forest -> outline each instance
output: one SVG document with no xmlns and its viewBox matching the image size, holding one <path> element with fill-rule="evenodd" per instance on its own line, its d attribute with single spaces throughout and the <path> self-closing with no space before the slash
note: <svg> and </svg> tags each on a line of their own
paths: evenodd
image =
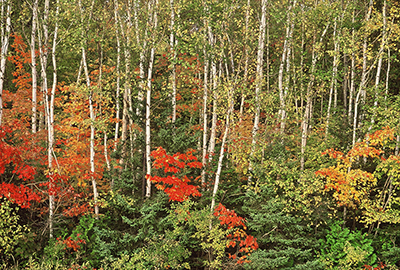
<svg viewBox="0 0 400 270">
<path fill-rule="evenodd" d="M 400 269 L 400 3 L 395 0 L 52 0 L 1 0 L 0 105 L 0 269 L 260 269 L 356 269 L 365 270 Z"/>
</svg>

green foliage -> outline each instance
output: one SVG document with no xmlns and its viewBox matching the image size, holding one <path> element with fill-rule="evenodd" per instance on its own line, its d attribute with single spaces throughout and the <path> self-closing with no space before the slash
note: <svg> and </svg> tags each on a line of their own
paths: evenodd
<svg viewBox="0 0 400 270">
<path fill-rule="evenodd" d="M 0 258 L 5 261 L 9 260 L 10 258 L 14 256 L 17 248 L 17 245 L 24 236 L 24 233 L 28 232 L 26 225 L 20 225 L 18 222 L 19 218 L 20 218 L 17 212 L 19 207 L 13 208 L 8 200 L 4 198 L 0 198 Z"/>
<path fill-rule="evenodd" d="M 250 256 L 251 263 L 245 266 L 246 269 L 323 269 L 322 264 L 317 260 L 315 250 L 318 249 L 319 244 L 310 227 L 304 222 L 300 216 L 296 216 L 287 211 L 286 207 L 286 202 L 284 196 L 278 196 L 271 185 L 264 184 L 260 186 L 259 193 L 248 191 L 245 198 L 244 210 L 249 216 L 247 220 L 248 227 L 258 239 L 259 249 Z"/>
<path fill-rule="evenodd" d="M 350 269 L 359 268 L 364 265 L 374 265 L 378 261 L 372 245 L 372 239 L 369 239 L 367 235 L 362 233 L 360 230 L 351 231 L 347 228 L 342 228 L 338 222 L 336 222 L 330 226 L 330 231 L 327 233 L 325 241 L 321 241 L 321 251 L 320 258 L 329 269 Z"/>
</svg>

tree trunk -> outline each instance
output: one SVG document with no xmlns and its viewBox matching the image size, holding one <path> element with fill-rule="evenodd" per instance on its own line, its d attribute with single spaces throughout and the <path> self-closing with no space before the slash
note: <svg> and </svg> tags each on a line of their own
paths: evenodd
<svg viewBox="0 0 400 270">
<path fill-rule="evenodd" d="M 117 75 L 116 82 L 116 121 L 114 139 L 114 151 L 116 151 L 117 147 L 117 143 L 119 134 L 120 114 L 120 102 L 119 98 L 120 92 L 120 59 L 121 49 L 119 33 L 118 29 L 119 25 L 118 20 L 118 0 L 114 0 L 114 11 L 115 27 L 117 46 L 117 56 L 116 71 Z"/>
<path fill-rule="evenodd" d="M 233 97 L 232 95 L 233 87 L 232 85 L 228 87 L 231 87 L 228 97 L 228 110 L 226 114 L 225 124 L 225 128 L 223 136 L 222 141 L 219 157 L 217 168 L 212 196 L 211 207 L 210 206 L 211 212 L 213 212 L 215 205 L 216 197 L 218 190 L 221 172 L 222 170 L 222 164 L 225 152 L 225 146 L 227 137 L 229 132 L 230 124 L 230 120 L 231 114 L 233 110 Z M 265 1 L 267 0 L 262 0 Z M 211 222 L 210 225 L 211 227 Z"/>
<path fill-rule="evenodd" d="M 89 101 L 90 121 L 91 119 L 90 126 L 90 166 L 92 185 L 93 188 L 94 204 L 95 215 L 97 219 L 99 214 L 99 209 L 97 201 L 98 195 L 97 184 L 96 180 L 94 176 L 95 172 L 95 160 L 94 162 L 95 154 L 94 144 L 95 134 L 95 127 L 94 125 L 96 118 L 93 105 L 93 89 L 90 84 L 90 80 L 87 62 L 86 55 L 86 50 L 83 44 L 81 48 L 82 52 L 82 61 L 84 73 L 85 73 L 86 85 L 89 92 Z M 84 26 L 83 17 L 83 11 L 84 11 L 82 7 L 81 0 L 79 0 L 79 7 L 81 11 L 81 22 Z M 92 0 L 90 10 L 90 16 L 87 25 L 89 25 L 92 15 L 93 8 L 95 0 Z"/>
<path fill-rule="evenodd" d="M 3 92 L 5 75 L 7 55 L 8 49 L 10 32 L 11 28 L 11 3 L 6 4 L 4 0 L 1 3 L 1 41 L 0 64 L 0 126 L 2 125 L 3 107 L 3 103 L 2 96 Z M 6 14 L 5 14 L 5 8 L 7 9 Z"/>
<path fill-rule="evenodd" d="M 158 20 L 157 19 L 157 12 L 158 0 L 155 0 L 153 3 L 154 12 L 153 23 L 153 28 L 154 26 L 153 33 L 152 42 L 153 42 L 150 54 L 147 81 L 146 109 L 145 137 L 146 149 L 146 175 L 149 176 L 151 175 L 151 160 L 150 156 L 151 148 L 150 141 L 151 143 L 151 130 L 150 126 L 151 122 L 150 120 L 151 114 L 151 99 L 152 79 L 152 75 L 154 62 L 155 46 L 155 34 L 157 27 Z M 147 177 L 146 187 L 146 191 L 145 196 L 150 198 L 151 194 L 151 181 Z"/>
<path fill-rule="evenodd" d="M 170 37 L 170 46 L 172 58 L 172 72 L 171 76 L 172 88 L 172 123 L 175 124 L 176 118 L 176 96 L 177 92 L 176 85 L 176 63 L 175 65 L 176 57 L 176 50 L 177 40 L 175 40 L 175 13 L 174 0 L 170 0 L 171 15 L 170 32 L 171 30 Z"/>
<path fill-rule="evenodd" d="M 255 111 L 254 123 L 252 131 L 252 138 L 250 158 L 249 167 L 248 169 L 249 173 L 248 180 L 248 184 L 250 184 L 252 179 L 253 162 L 257 140 L 258 131 L 259 127 L 260 109 L 260 93 L 262 88 L 263 76 L 263 66 L 264 60 L 263 62 L 265 40 L 266 20 L 266 16 L 267 0 L 262 0 L 261 13 L 261 19 L 259 29 L 258 49 L 257 56 L 256 76 L 255 99 L 256 106 Z"/>
<path fill-rule="evenodd" d="M 37 129 L 37 79 L 36 58 L 35 48 L 36 38 L 36 32 L 38 17 L 38 0 L 36 0 L 33 4 L 32 10 L 33 14 L 32 19 L 31 42 L 30 46 L 31 52 L 32 83 L 32 133 L 36 133 Z"/>
<path fill-rule="evenodd" d="M 375 123 L 376 112 L 378 105 L 379 88 L 380 80 L 380 76 L 382 67 L 383 57 L 383 52 L 385 47 L 386 41 L 386 28 L 387 24 L 386 11 L 387 2 L 388 1 L 384 0 L 384 4 L 382 12 L 383 21 L 382 36 L 379 54 L 379 56 L 376 74 L 375 81 L 375 93 L 373 109 L 373 113 L 371 117 L 371 121 L 370 125 L 368 129 L 369 134 L 372 128 Z"/>
<path fill-rule="evenodd" d="M 207 162 L 206 164 L 207 150 L 207 129 L 208 125 L 207 118 L 207 114 L 208 92 L 208 75 L 209 63 L 206 50 L 204 50 L 204 65 L 203 96 L 203 144 L 202 151 L 203 149 L 202 156 L 202 166 L 201 179 L 202 185 L 204 185 L 206 180 L 206 168 Z"/>
</svg>

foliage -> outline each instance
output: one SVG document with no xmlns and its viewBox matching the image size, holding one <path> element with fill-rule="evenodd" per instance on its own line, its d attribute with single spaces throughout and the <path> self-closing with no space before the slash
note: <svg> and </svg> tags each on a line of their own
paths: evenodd
<svg viewBox="0 0 400 270">
<path fill-rule="evenodd" d="M 326 241 L 323 242 L 321 246 L 321 253 L 320 257 L 328 269 L 350 269 L 359 268 L 365 265 L 374 265 L 377 261 L 377 257 L 372 246 L 372 240 L 365 234 L 364 234 L 359 230 L 351 232 L 348 228 L 342 228 L 338 222 L 336 222 L 330 226 L 330 230 L 326 236 Z"/>
<path fill-rule="evenodd" d="M 16 246 L 19 242 L 29 231 L 26 225 L 19 224 L 19 220 L 20 218 L 17 212 L 19 207 L 13 208 L 8 200 L 2 198 L 0 201 L 0 252 L 0 257 L 5 261 L 9 260 L 15 253 L 17 246 Z"/>
</svg>

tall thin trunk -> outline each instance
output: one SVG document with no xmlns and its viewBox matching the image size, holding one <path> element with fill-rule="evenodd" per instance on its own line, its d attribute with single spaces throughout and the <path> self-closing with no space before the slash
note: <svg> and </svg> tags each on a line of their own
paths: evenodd
<svg viewBox="0 0 400 270">
<path fill-rule="evenodd" d="M 204 50 L 204 70 L 203 91 L 203 133 L 202 162 L 202 166 L 201 179 L 202 185 L 204 185 L 206 180 L 206 167 L 207 147 L 207 127 L 208 123 L 207 118 L 207 114 L 208 92 L 208 76 L 209 62 L 207 57 L 206 50 Z"/>
<path fill-rule="evenodd" d="M 93 188 L 94 204 L 95 215 L 97 219 L 99 214 L 99 209 L 97 201 L 98 199 L 98 195 L 97 184 L 96 180 L 94 176 L 95 172 L 95 160 L 94 162 L 95 154 L 94 142 L 95 138 L 95 128 L 94 124 L 96 119 L 93 103 L 93 89 L 91 86 L 88 68 L 86 56 L 86 51 L 84 43 L 81 47 L 82 53 L 82 61 L 84 73 L 85 73 L 86 85 L 89 92 L 89 98 L 90 124 L 90 166 L 92 185 Z M 91 20 L 94 4 L 95 0 L 92 0 L 90 10 L 90 16 L 86 26 L 88 26 Z M 83 26 L 83 11 L 84 11 L 82 7 L 81 0 L 79 0 L 79 6 L 81 13 L 81 22 Z"/>
<path fill-rule="evenodd" d="M 9 41 L 11 26 L 11 4 L 9 1 L 6 7 L 5 6 L 6 4 L 4 0 L 2 0 L 1 3 L 1 41 L 0 64 L 0 126 L 2 125 L 3 109 L 3 103 L 2 98 L 4 83 L 7 56 Z M 5 13 L 5 8 L 7 9 L 6 14 Z"/>
<path fill-rule="evenodd" d="M 158 0 L 153 1 L 154 14 L 153 21 L 153 26 L 152 47 L 150 53 L 147 81 L 146 109 L 145 135 L 146 151 L 146 175 L 151 176 L 151 160 L 150 156 L 151 148 L 151 130 L 150 126 L 151 122 L 150 120 L 151 114 L 151 101 L 152 79 L 152 75 L 154 62 L 155 46 L 155 34 L 157 27 L 158 20 L 157 16 Z M 146 187 L 146 191 L 145 196 L 150 198 L 151 194 L 151 181 L 147 178 Z"/>
<path fill-rule="evenodd" d="M 226 115 L 225 124 L 225 128 L 223 136 L 222 141 L 216 173 L 215 176 L 214 186 L 212 195 L 211 208 L 210 206 L 211 211 L 213 211 L 215 206 L 216 196 L 218 191 L 221 172 L 222 170 L 222 164 L 224 157 L 226 140 L 229 132 L 230 126 L 230 122 L 231 114 L 233 110 L 233 99 L 232 92 L 233 94 L 233 89 L 229 89 L 228 102 L 228 109 Z M 262 0 L 265 1 L 267 0 Z"/>
<path fill-rule="evenodd" d="M 31 54 L 32 82 L 32 133 L 36 133 L 37 129 L 37 79 L 36 58 L 35 48 L 36 38 L 36 34 L 38 15 L 38 0 L 34 0 L 36 1 L 33 3 L 32 18 L 31 43 L 30 46 Z"/>
<path fill-rule="evenodd" d="M 387 23 L 386 12 L 387 2 L 388 1 L 384 0 L 384 4 L 382 12 L 383 21 L 382 36 L 379 54 L 379 56 L 376 74 L 375 81 L 375 95 L 373 109 L 373 113 L 371 117 L 371 123 L 368 129 L 368 133 L 370 132 L 375 122 L 376 112 L 378 105 L 379 86 L 380 82 L 380 76 L 382 67 L 383 57 L 383 53 L 386 42 L 386 29 Z"/>
<path fill-rule="evenodd" d="M 208 153 L 209 157 L 208 161 L 210 164 L 213 158 L 215 146 L 216 133 L 217 123 L 217 106 L 218 108 L 217 101 L 218 97 L 217 90 L 218 81 L 216 64 L 214 60 L 211 60 L 211 76 L 213 84 L 212 88 L 213 98 L 213 109 L 212 114 L 211 131 L 210 135 Z M 221 68 L 220 71 L 218 72 L 221 72 Z"/>
<path fill-rule="evenodd" d="M 248 86 L 247 80 L 248 82 L 249 56 L 249 48 L 248 44 L 249 40 L 249 28 L 250 8 L 251 8 L 250 4 L 250 0 L 247 0 L 246 10 L 245 25 L 245 33 L 244 52 L 245 56 L 244 77 L 244 81 L 245 83 L 243 88 L 242 86 L 241 100 L 239 114 L 239 121 L 241 121 L 243 116 L 244 107 L 244 103 L 246 95 L 246 91 Z"/>
<path fill-rule="evenodd" d="M 312 118 L 313 108 L 313 97 L 312 88 L 314 84 L 315 78 L 316 65 L 318 58 L 319 60 L 319 55 L 316 48 L 317 44 L 316 43 L 316 34 L 314 30 L 313 40 L 312 55 L 312 64 L 310 74 L 310 79 L 307 87 L 306 102 L 306 107 L 303 118 L 301 126 L 302 130 L 301 141 L 301 147 L 300 168 L 302 172 L 304 170 L 305 162 L 305 153 L 307 142 L 308 132 L 311 128 L 310 122 Z M 319 43 L 322 43 L 324 37 L 327 32 L 329 26 L 329 22 L 325 28 L 320 38 Z"/>
<path fill-rule="evenodd" d="M 50 179 L 49 182 L 49 217 L 48 221 L 50 238 L 53 238 L 53 225 L 55 205 L 55 195 L 52 190 L 54 189 L 54 174 L 52 169 L 53 167 L 53 154 L 54 156 L 53 147 L 55 138 L 54 137 L 54 101 L 57 82 L 57 72 L 56 49 L 58 30 L 58 20 L 57 22 L 59 11 L 59 1 L 56 2 L 56 21 L 53 38 L 51 51 L 53 71 L 53 76 L 52 89 L 50 95 L 50 102 L 48 94 L 46 68 L 47 63 L 48 33 L 47 24 L 49 13 L 49 0 L 46 0 L 45 3 L 43 23 L 44 35 L 44 42 L 45 52 L 43 51 L 40 40 L 39 42 L 40 46 L 40 59 L 42 71 L 43 89 L 45 100 L 44 98 L 45 106 L 45 115 L 47 124 L 48 142 L 48 166 Z"/>
<path fill-rule="evenodd" d="M 117 147 L 117 143 L 119 134 L 120 114 L 120 102 L 119 98 L 120 94 L 120 75 L 121 47 L 119 33 L 118 26 L 119 28 L 118 17 L 118 0 L 114 0 L 114 11 L 115 27 L 117 46 L 117 57 L 116 70 L 117 74 L 116 85 L 116 121 L 114 139 L 114 151 L 116 151 Z"/>
<path fill-rule="evenodd" d="M 248 171 L 250 172 L 248 178 L 248 184 L 250 184 L 252 179 L 253 162 L 257 140 L 258 131 L 259 127 L 260 109 L 260 93 L 262 88 L 263 76 L 263 66 L 264 60 L 263 62 L 265 40 L 266 20 L 266 14 L 267 0 L 263 0 L 261 8 L 261 19 L 259 29 L 258 49 L 257 56 L 256 76 L 255 99 L 256 106 L 255 111 L 254 123 L 252 131 L 252 138 L 250 158 L 249 167 Z"/>
<path fill-rule="evenodd" d="M 175 40 L 175 13 L 174 0 L 170 0 L 171 15 L 170 30 L 171 31 L 170 36 L 170 43 L 171 53 L 173 58 L 172 63 L 172 72 L 171 76 L 172 88 L 172 123 L 174 124 L 176 120 L 176 96 L 177 92 L 176 85 L 176 63 L 175 65 L 176 57 L 176 45 L 177 40 Z"/>
<path fill-rule="evenodd" d="M 350 85 L 349 93 L 348 112 L 348 120 L 349 124 L 351 124 L 352 116 L 353 116 L 352 109 L 354 95 L 355 83 L 355 54 L 354 49 L 351 54 L 351 58 Z M 355 29 L 356 28 L 352 27 L 352 36 L 351 45 L 355 45 Z M 355 18 L 355 12 L 353 9 L 352 18 L 352 23 L 354 26 Z"/>
<path fill-rule="evenodd" d="M 288 86 L 289 78 L 289 70 L 290 64 L 291 38 L 293 31 L 294 24 L 292 21 L 292 10 L 295 6 L 297 1 L 295 0 L 289 7 L 287 14 L 287 22 L 285 39 L 284 44 L 281 61 L 278 73 L 278 82 L 280 105 L 280 109 L 279 113 L 280 117 L 280 130 L 281 134 L 284 133 L 287 115 L 286 106 L 286 97 L 289 85 Z M 286 72 L 285 87 L 283 82 L 284 70 L 285 62 L 286 64 Z"/>
<path fill-rule="evenodd" d="M 334 20 L 334 30 L 333 34 L 334 44 L 334 56 L 333 60 L 332 77 L 331 81 L 329 98 L 328 105 L 326 122 L 325 137 L 327 137 L 329 132 L 329 124 L 331 114 L 332 98 L 333 94 L 334 96 L 334 108 L 336 108 L 337 104 L 337 80 L 336 76 L 338 67 L 339 42 L 337 35 L 337 18 L 338 20 L 337 16 Z"/>
<path fill-rule="evenodd" d="M 353 127 L 353 139 L 352 143 L 353 147 L 355 145 L 356 137 L 357 130 L 359 129 L 361 125 L 361 121 L 358 121 L 358 107 L 360 104 L 360 102 L 362 106 L 365 102 L 366 96 L 367 70 L 368 50 L 367 38 L 367 35 L 365 34 L 363 42 L 363 58 L 362 56 L 363 62 L 361 80 L 359 88 L 359 92 L 357 94 L 356 100 L 354 108 Z M 365 18 L 365 19 L 366 24 L 369 20 L 371 16 L 373 4 L 373 0 L 370 0 L 366 13 Z"/>
</svg>

